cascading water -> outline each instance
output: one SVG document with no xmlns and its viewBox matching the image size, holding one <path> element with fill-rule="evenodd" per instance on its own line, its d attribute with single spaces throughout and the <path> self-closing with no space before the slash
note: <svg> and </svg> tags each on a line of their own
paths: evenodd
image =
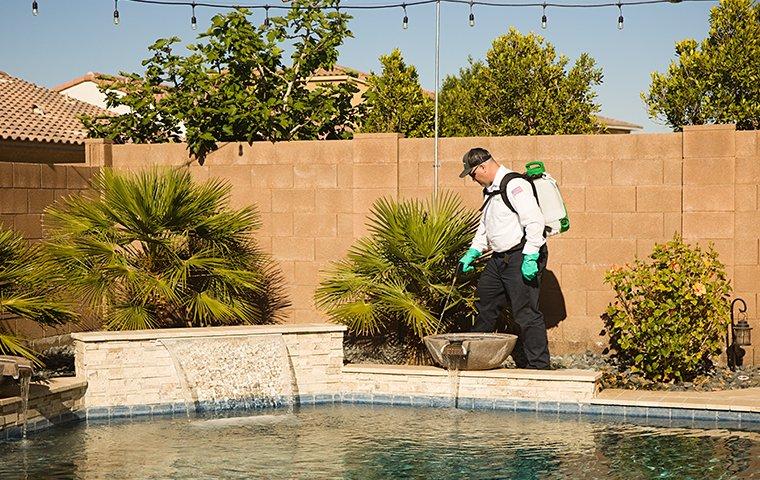
<svg viewBox="0 0 760 480">
<path fill-rule="evenodd" d="M 441 354 L 447 370 L 449 380 L 451 400 L 451 404 L 453 408 L 458 408 L 459 372 L 465 367 L 468 353 L 462 341 L 453 340 L 442 349 Z"/>
<path fill-rule="evenodd" d="M 21 357 L 0 355 L 0 377 L 7 376 L 19 381 L 20 390 L 21 407 L 18 413 L 19 422 L 22 430 L 22 438 L 26 439 L 27 433 L 27 422 L 29 395 L 31 378 L 33 371 L 33 367 L 31 361 Z"/>
<path fill-rule="evenodd" d="M 182 380 L 188 406 L 188 412 L 210 410 L 215 411 L 239 409 L 259 409 L 269 407 L 292 407 L 294 403 L 293 380 L 286 346 L 281 334 L 252 337 L 235 336 L 183 339 L 163 342 L 173 359 Z"/>
<path fill-rule="evenodd" d="M 19 379 L 21 403 L 21 410 L 19 413 L 19 420 L 21 424 L 22 432 L 22 438 L 26 440 L 27 434 L 27 419 L 29 394 L 31 379 L 31 370 L 29 370 L 27 374 L 20 375 Z"/>
</svg>

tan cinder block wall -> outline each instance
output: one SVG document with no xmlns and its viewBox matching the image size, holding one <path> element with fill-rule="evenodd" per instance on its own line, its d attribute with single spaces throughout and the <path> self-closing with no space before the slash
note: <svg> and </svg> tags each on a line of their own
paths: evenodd
<svg viewBox="0 0 760 480">
<path fill-rule="evenodd" d="M 71 195 L 88 192 L 90 178 L 99 168 L 85 165 L 67 165 L 48 163 L 43 164 L 27 163 L 9 163 L 0 161 L 0 223 L 3 227 L 15 230 L 31 241 L 39 241 L 43 236 L 43 211 L 57 199 Z M 43 328 L 33 322 L 19 319 L 1 320 L 12 332 L 33 338 L 70 332 L 73 326 L 49 327 Z"/>
<path fill-rule="evenodd" d="M 600 316 L 613 295 L 603 281 L 603 273 L 611 267 L 649 254 L 654 243 L 669 240 L 676 231 L 690 241 L 714 243 L 729 271 L 737 293 L 748 301 L 751 322 L 757 334 L 760 287 L 758 204 L 760 177 L 759 132 L 736 132 L 732 125 L 686 127 L 684 133 L 472 138 L 446 138 L 440 140 L 439 187 L 459 193 L 465 204 L 476 209 L 481 204 L 480 189 L 468 179 L 458 179 L 462 155 L 474 145 L 488 148 L 495 158 L 512 169 L 521 170 L 527 161 L 542 160 L 561 186 L 570 215 L 571 231 L 549 240 L 549 271 L 542 292 L 542 308 L 546 314 L 553 352 L 603 348 Z M 394 134 L 363 134 L 350 141 L 226 144 L 207 158 L 202 167 L 189 158 L 184 144 L 102 146 L 110 149 L 114 168 L 133 170 L 153 165 L 188 165 L 195 178 L 222 177 L 233 183 L 233 204 L 255 203 L 261 212 L 263 225 L 258 238 L 280 263 L 286 277 L 293 306 L 289 321 L 299 323 L 326 320 L 314 307 L 312 293 L 329 261 L 342 258 L 353 241 L 366 233 L 366 216 L 373 201 L 382 196 L 394 198 L 428 198 L 433 191 L 433 139 L 406 139 Z"/>
</svg>

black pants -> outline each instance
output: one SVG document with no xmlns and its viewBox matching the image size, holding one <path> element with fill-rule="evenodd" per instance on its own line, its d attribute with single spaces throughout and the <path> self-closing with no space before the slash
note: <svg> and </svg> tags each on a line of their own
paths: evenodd
<svg viewBox="0 0 760 480">
<path fill-rule="evenodd" d="M 478 283 L 476 306 L 478 313 L 473 332 L 495 332 L 498 322 L 509 301 L 513 318 L 519 328 L 518 340 L 512 355 L 518 368 L 549 369 L 549 354 L 546 328 L 544 316 L 538 309 L 540 282 L 547 263 L 548 252 L 545 244 L 539 251 L 538 274 L 532 281 L 525 280 L 521 274 L 522 256 L 522 248 L 516 248 L 514 252 L 496 253 L 488 261 Z"/>
</svg>

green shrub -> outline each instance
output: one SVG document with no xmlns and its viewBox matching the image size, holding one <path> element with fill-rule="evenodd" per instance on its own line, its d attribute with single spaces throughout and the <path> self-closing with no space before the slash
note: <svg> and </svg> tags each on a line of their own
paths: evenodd
<svg viewBox="0 0 760 480">
<path fill-rule="evenodd" d="M 605 282 L 612 286 L 616 297 L 602 316 L 609 339 L 611 358 L 618 369 L 641 373 L 645 378 L 656 381 L 689 380 L 713 368 L 712 357 L 720 353 L 728 321 L 728 298 L 730 290 L 724 267 L 711 245 L 705 252 L 698 246 L 693 247 L 684 243 L 678 234 L 670 242 L 656 245 L 648 261 L 636 260 L 634 264 L 612 269 L 606 273 Z"/>
<path fill-rule="evenodd" d="M 0 316 L 19 317 L 33 320 L 42 325 L 55 325 L 74 320 L 76 316 L 69 305 L 60 300 L 60 292 L 57 286 L 62 284 L 63 277 L 40 248 L 39 244 L 31 244 L 14 231 L 0 227 Z M 36 360 L 34 352 L 25 346 L 24 340 L 5 328 L 5 324 L 0 321 L 0 353 L 21 356 Z"/>
<path fill-rule="evenodd" d="M 370 214 L 369 228 L 370 236 L 359 240 L 350 250 L 345 260 L 334 263 L 315 293 L 316 304 L 336 322 L 348 326 L 351 334 L 374 337 L 373 348 L 380 349 L 387 345 L 399 352 L 394 360 L 398 362 L 422 363 L 427 357 L 421 338 L 427 335 L 466 329 L 473 310 L 474 294 L 471 275 L 455 275 L 459 259 L 467 249 L 477 227 L 478 212 L 463 208 L 457 197 L 443 192 L 436 201 L 409 200 L 397 202 L 385 199 L 376 201 Z M 446 308 L 443 320 L 438 324 L 445 304 Z"/>
<path fill-rule="evenodd" d="M 272 323 L 277 321 L 282 309 L 288 303 L 282 295 L 282 277 L 270 258 L 256 244 L 253 234 L 260 224 L 257 211 L 251 206 L 236 210 L 229 207 L 230 186 L 218 179 L 196 184 L 185 169 L 152 170 L 134 174 L 119 174 L 106 168 L 95 178 L 92 186 L 97 195 L 68 197 L 47 210 L 45 220 L 50 236 L 47 246 L 60 271 L 65 275 L 68 289 L 89 308 L 90 313 L 112 330 Z"/>
</svg>

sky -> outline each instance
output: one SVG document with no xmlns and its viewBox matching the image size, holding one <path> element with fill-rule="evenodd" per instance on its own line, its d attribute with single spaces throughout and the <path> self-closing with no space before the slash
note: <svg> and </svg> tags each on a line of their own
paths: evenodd
<svg viewBox="0 0 760 480">
<path fill-rule="evenodd" d="M 468 26 L 469 5 L 441 3 L 440 60 L 440 78 L 456 73 L 468 64 L 468 58 L 483 59 L 494 39 L 513 26 L 523 33 L 538 32 L 572 63 L 584 52 L 592 56 L 603 71 L 603 83 L 595 89 L 601 109 L 600 114 L 640 125 L 644 132 L 668 132 L 669 128 L 649 118 L 639 94 L 648 90 L 652 71 L 664 72 L 675 58 L 674 43 L 685 38 L 704 39 L 709 31 L 709 12 L 718 2 L 704 1 L 627 6 L 623 0 L 624 29 L 617 30 L 618 7 L 614 6 L 599 8 L 547 8 L 548 26 L 544 31 L 540 28 L 541 7 L 494 7 L 474 5 L 475 27 Z M 38 0 L 39 16 L 32 16 L 30 0 L 0 0 L 0 71 L 46 87 L 54 86 L 92 71 L 102 73 L 143 72 L 140 62 L 149 56 L 147 47 L 158 38 L 178 36 L 184 45 L 194 42 L 197 34 L 207 28 L 212 15 L 228 10 L 196 6 L 198 31 L 190 29 L 190 6 L 165 6 L 119 1 L 120 23 L 117 27 L 112 21 L 114 3 L 110 0 Z M 366 72 L 380 72 L 379 56 L 399 47 L 406 62 L 417 67 L 423 87 L 432 91 L 435 86 L 435 5 L 408 6 L 409 28 L 402 29 L 403 9 L 348 11 L 353 17 L 349 25 L 354 35 L 340 49 L 339 64 Z M 393 4 L 398 0 L 344 0 L 344 4 Z M 246 0 L 249 5 L 282 4 L 282 0 Z M 552 0 L 556 3 L 595 4 L 600 0 Z M 207 0 L 205 3 L 229 4 L 245 2 Z M 263 10 L 256 10 L 252 18 L 263 19 Z M 509 0 L 513 3 L 536 3 L 536 0 Z"/>
</svg>

